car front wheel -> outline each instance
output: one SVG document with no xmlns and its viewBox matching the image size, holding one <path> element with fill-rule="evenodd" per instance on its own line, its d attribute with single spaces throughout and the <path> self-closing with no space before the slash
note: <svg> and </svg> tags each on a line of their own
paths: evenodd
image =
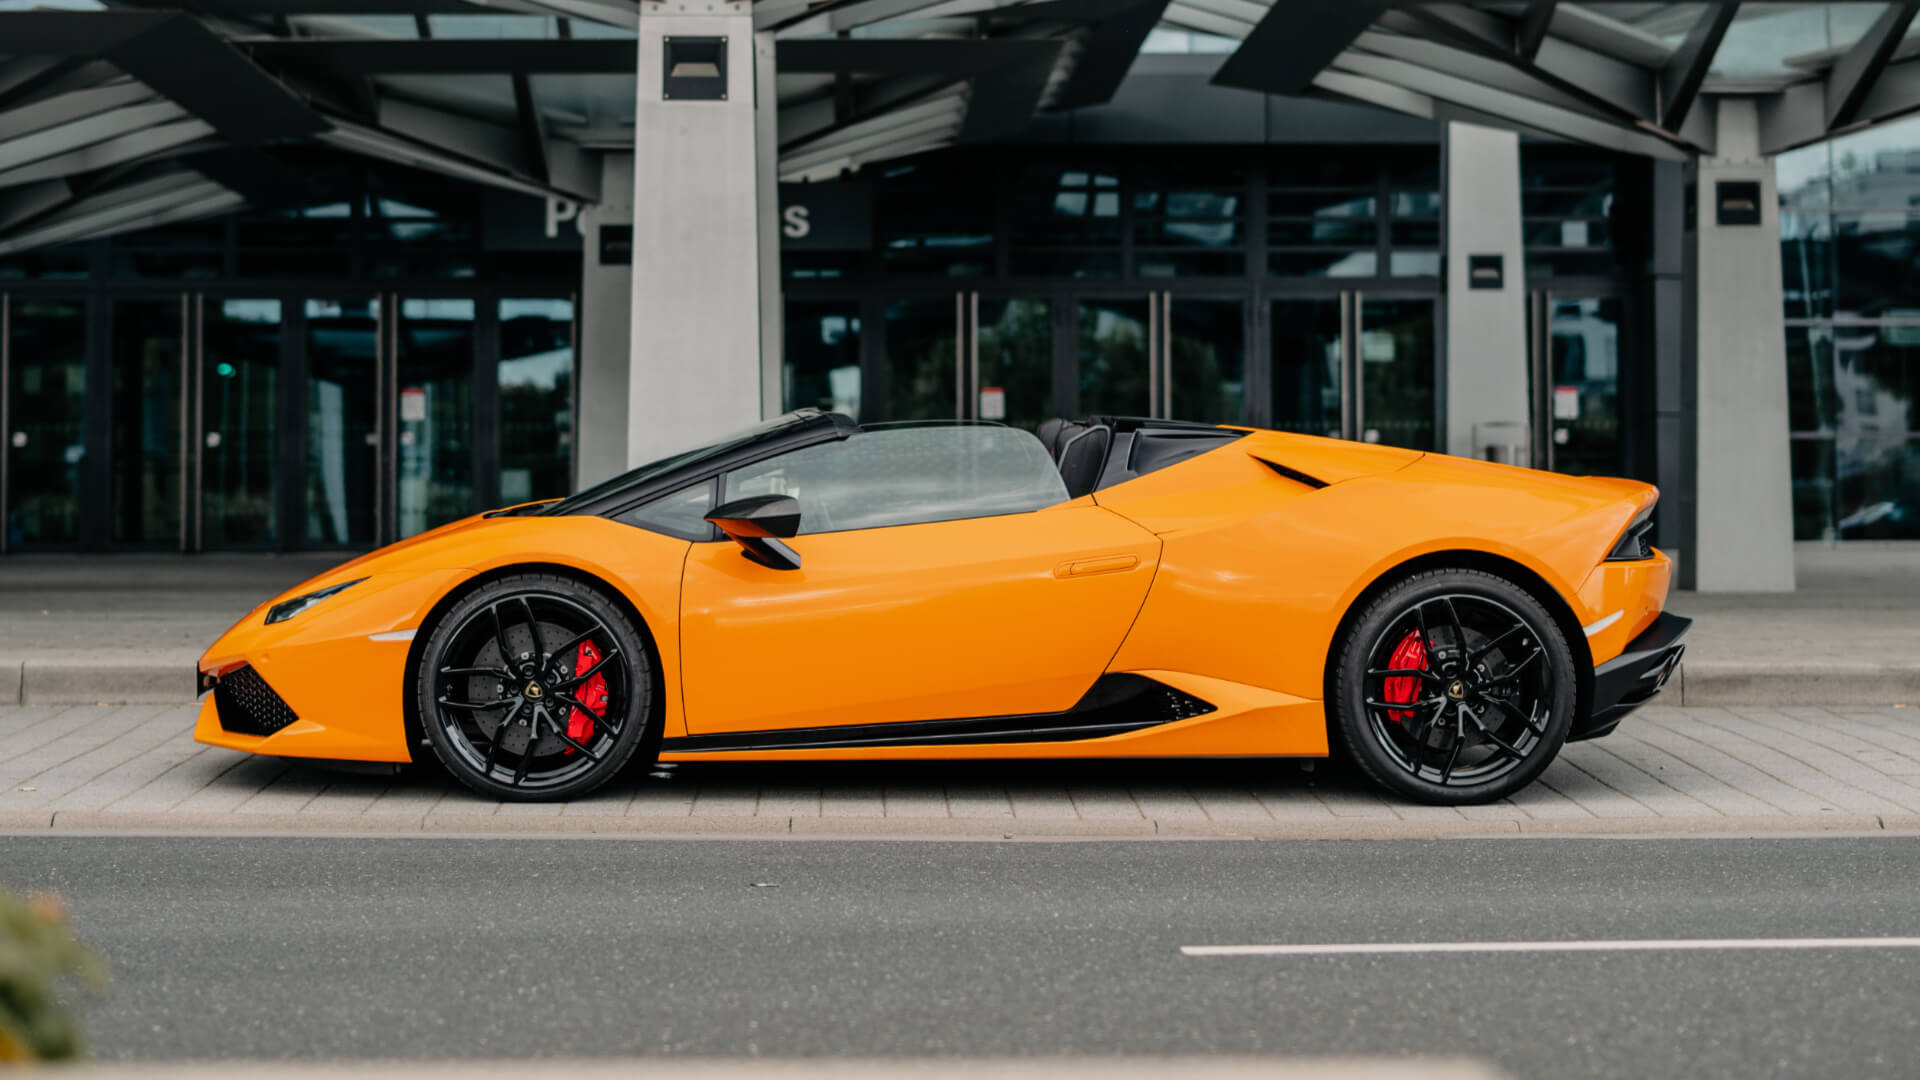
<svg viewBox="0 0 1920 1080">
<path fill-rule="evenodd" d="M 614 603 L 586 584 L 553 575 L 525 574 L 494 581 L 461 598 L 436 625 L 423 651 L 416 681 L 422 725 L 436 756 L 455 777 L 484 796 L 517 801 L 575 798 L 611 780 L 648 741 L 654 721 L 652 657 L 643 635 Z"/>
</svg>

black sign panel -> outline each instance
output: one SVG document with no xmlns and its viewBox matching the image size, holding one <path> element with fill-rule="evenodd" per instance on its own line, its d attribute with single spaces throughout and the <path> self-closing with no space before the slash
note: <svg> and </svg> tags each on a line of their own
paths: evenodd
<svg viewBox="0 0 1920 1080">
<path fill-rule="evenodd" d="M 705 37 L 668 36 L 663 39 L 664 54 L 662 96 L 666 101 L 703 101 L 724 100 L 727 96 L 727 38 L 723 36 Z"/>
<path fill-rule="evenodd" d="M 598 229 L 598 238 L 599 264 L 604 265 L 631 265 L 633 254 L 633 229 L 631 225 L 601 225 Z"/>
<path fill-rule="evenodd" d="M 865 183 L 836 181 L 810 184 L 793 183 L 780 185 L 780 235 L 783 251 L 834 251 L 869 250 L 873 243 L 871 186 Z"/>
<path fill-rule="evenodd" d="M 1739 180 L 1716 181 L 1715 188 L 1715 202 L 1716 224 L 1722 226 L 1757 226 L 1762 223 L 1761 186 L 1759 181 Z"/>
<path fill-rule="evenodd" d="M 1502 254 L 1469 254 L 1468 259 L 1468 288 L 1472 290 L 1497 290 L 1504 287 L 1504 263 Z"/>
</svg>

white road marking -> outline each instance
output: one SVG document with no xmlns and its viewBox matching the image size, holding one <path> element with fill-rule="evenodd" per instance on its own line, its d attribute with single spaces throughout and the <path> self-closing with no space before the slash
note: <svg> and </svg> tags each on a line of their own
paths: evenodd
<svg viewBox="0 0 1920 1080">
<path fill-rule="evenodd" d="M 1591 637 L 1608 628 L 1620 619 L 1624 615 L 1624 610 L 1618 610 L 1582 628 L 1585 636 Z"/>
<path fill-rule="evenodd" d="M 1694 939 L 1450 942 L 1217 945 L 1181 946 L 1181 954 L 1198 957 L 1253 956 L 1377 955 L 1455 953 L 1644 952 L 1659 951 L 1868 949 L 1920 948 L 1920 937 L 1860 937 L 1854 938 Z"/>
<path fill-rule="evenodd" d="M 409 642 L 415 639 L 417 629 L 401 630 L 367 635 L 369 640 L 379 642 Z"/>
</svg>

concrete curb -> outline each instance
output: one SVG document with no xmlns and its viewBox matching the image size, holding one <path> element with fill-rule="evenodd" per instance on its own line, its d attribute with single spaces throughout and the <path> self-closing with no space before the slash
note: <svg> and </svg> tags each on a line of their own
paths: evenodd
<svg viewBox="0 0 1920 1080">
<path fill-rule="evenodd" d="M 1750 663 L 1690 659 L 1683 662 L 1674 681 L 1679 684 L 1679 702 L 1685 706 L 1722 706 L 1885 705 L 1920 702 L 1920 664 L 1824 662 L 1758 665 Z"/>
<path fill-rule="evenodd" d="M 1689 660 L 1684 662 L 1658 703 L 1689 706 L 1881 706 L 1902 703 L 1920 703 L 1920 664 L 1826 662 L 1764 665 L 1740 661 Z M 0 704 L 45 705 L 92 704 L 191 704 L 198 700 L 191 672 L 195 658 L 154 658 L 143 656 L 136 659 L 0 658 Z"/>
<path fill-rule="evenodd" d="M 888 1080 L 899 1076 L 929 1080 L 975 1080 L 983 1076 L 1006 1080 L 1138 1080 L 1176 1078 L 1235 1080 L 1493 1080 L 1506 1075 L 1490 1064 L 1455 1058 L 1136 1057 L 1138 1058 L 1047 1058 L 841 1060 L 719 1059 L 697 1060 L 658 1058 L 523 1061 L 321 1062 L 240 1061 L 165 1064 L 53 1066 L 23 1070 L 22 1076 L 58 1077 L 67 1080 L 195 1080 L 205 1077 L 226 1078 L 274 1077 L 283 1080 L 409 1080 L 419 1077 L 518 1080 L 649 1077 L 655 1080 Z"/>
<path fill-rule="evenodd" d="M 86 660 L 47 658 L 22 661 L 18 675 L 17 701 L 23 705 L 90 704 L 192 704 L 198 697 L 192 673 L 193 659 L 182 662 L 136 661 L 107 664 Z M 4 692 L 5 682 L 0 680 L 0 693 Z"/>
<path fill-rule="evenodd" d="M 607 815 L 235 813 L 54 811 L 0 811 L 0 834 L 59 834 L 313 836 L 608 836 L 668 839 L 816 839 L 918 841 L 1224 839 L 1271 841 L 1412 840 L 1542 836 L 1719 836 L 1844 833 L 1920 834 L 1920 815 L 1881 815 L 1850 813 L 1786 814 L 1755 817 L 1670 817 L 1603 819 L 1454 821 L 1381 819 L 1281 822 L 1168 822 L 1145 819 L 1102 821 L 1028 821 L 1009 819 L 752 818 L 632 818 Z"/>
</svg>

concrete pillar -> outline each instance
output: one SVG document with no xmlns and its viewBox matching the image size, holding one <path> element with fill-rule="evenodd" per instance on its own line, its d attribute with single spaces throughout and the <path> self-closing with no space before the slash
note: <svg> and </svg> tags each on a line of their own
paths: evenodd
<svg viewBox="0 0 1920 1080">
<path fill-rule="evenodd" d="M 1757 108 L 1752 99 L 1708 98 L 1717 109 L 1717 145 L 1714 157 L 1697 159 L 1691 168 L 1692 229 L 1686 254 L 1686 343 L 1693 394 L 1693 551 L 1686 553 L 1684 583 L 1704 592 L 1791 591 L 1794 585 L 1787 391 L 1779 231 L 1773 161 L 1759 151 Z"/>
<path fill-rule="evenodd" d="M 1480 457 L 1488 436 L 1497 429 L 1511 433 L 1500 442 L 1525 448 L 1529 411 L 1518 140 L 1516 133 L 1453 121 L 1442 121 L 1446 261 L 1445 376 L 1445 451 L 1454 455 Z M 1498 282 L 1490 275 L 1497 259 Z M 1491 429 L 1496 424 L 1516 427 Z"/>
<path fill-rule="evenodd" d="M 628 467 L 628 406 L 633 284 L 632 267 L 621 252 L 610 252 L 612 261 L 603 261 L 602 229 L 631 229 L 633 218 L 633 154 L 609 153 L 602 159 L 602 202 L 579 209 L 577 221 L 583 253 L 579 340 L 576 434 L 576 488 L 584 488 L 620 473 Z M 560 223 L 560 228 L 574 228 L 576 221 Z"/>
<path fill-rule="evenodd" d="M 740 0 L 644 0 L 638 23 L 638 82 L 635 139 L 631 356 L 627 392 L 627 463 L 642 464 L 761 419 L 762 399 L 760 171 L 756 161 L 756 66 L 751 4 Z M 684 79 L 700 79 L 713 69 L 710 59 L 696 59 L 669 73 L 666 61 L 671 39 L 717 44 L 724 59 L 724 85 L 709 99 Z"/>
<path fill-rule="evenodd" d="M 1691 234 L 1687 229 L 1688 167 L 1679 162 L 1661 160 L 1649 162 L 1647 176 L 1651 212 L 1646 247 L 1648 258 L 1638 313 L 1642 326 L 1634 341 L 1643 352 L 1637 364 L 1651 372 L 1653 479 L 1663 493 L 1655 517 L 1655 541 L 1675 560 L 1678 582 L 1691 588 L 1694 510 L 1693 420 L 1695 391 L 1687 338 L 1687 265 Z"/>
</svg>

